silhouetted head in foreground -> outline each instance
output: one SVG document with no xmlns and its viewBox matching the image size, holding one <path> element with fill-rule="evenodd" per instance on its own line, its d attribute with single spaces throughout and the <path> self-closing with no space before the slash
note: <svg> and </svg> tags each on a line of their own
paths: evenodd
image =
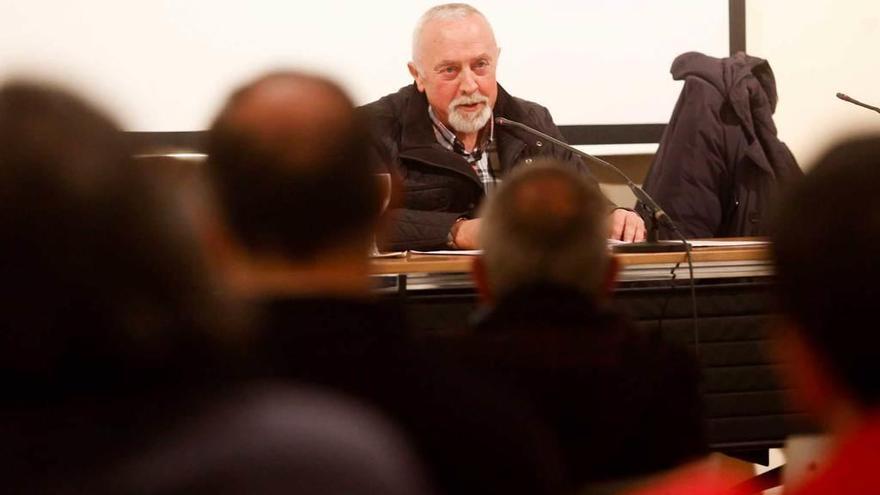
<svg viewBox="0 0 880 495">
<path fill-rule="evenodd" d="M 368 159 L 368 144 L 366 132 L 354 112 L 351 100 L 338 86 L 322 78 L 295 72 L 279 72 L 264 76 L 234 92 L 229 98 L 212 126 L 208 144 L 209 168 L 232 233 L 252 254 L 277 256 L 305 262 L 319 257 L 328 250 L 346 248 L 366 254 L 379 212 L 379 192 L 374 169 Z"/>
<path fill-rule="evenodd" d="M 475 273 L 479 287 L 489 299 L 497 299 L 515 290 L 538 284 L 561 286 L 574 289 L 591 298 L 606 296 L 617 269 L 608 251 L 606 238 L 607 218 L 604 199 L 595 184 L 552 160 L 544 160 L 516 170 L 489 201 L 482 216 L 484 224 L 480 239 L 485 251 L 482 261 L 477 263 Z"/>
<path fill-rule="evenodd" d="M 777 293 L 783 315 L 780 349 L 787 361 L 787 370 L 798 396 L 817 417 L 831 427 L 840 429 L 864 412 L 880 405 L 880 361 L 877 354 L 880 338 L 874 324 L 880 291 L 877 281 L 880 276 L 877 249 L 880 244 L 880 196 L 876 193 L 880 180 L 880 136 L 843 142 L 829 150 L 785 198 L 777 215 L 773 239 L 777 272 Z"/>
<path fill-rule="evenodd" d="M 144 170 L 132 165 L 129 146 L 115 123 L 88 103 L 64 91 L 27 83 L 11 83 L 0 88 L 0 273 L 4 274 L 0 286 L 0 367 L 4 380 L 13 386 L 12 400 L 26 396 L 43 400 L 89 392 L 136 391 L 142 385 L 184 381 L 190 367 L 198 367 L 196 357 L 205 355 L 215 313 L 209 284 L 190 229 L 158 192 Z"/>
</svg>

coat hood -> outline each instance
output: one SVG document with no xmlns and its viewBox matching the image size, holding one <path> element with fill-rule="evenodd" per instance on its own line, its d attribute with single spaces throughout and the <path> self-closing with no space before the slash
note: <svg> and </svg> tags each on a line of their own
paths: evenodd
<svg viewBox="0 0 880 495">
<path fill-rule="evenodd" d="M 738 52 L 734 56 L 722 59 L 710 56 L 697 52 L 687 52 L 675 58 L 670 71 L 674 80 L 683 80 L 688 77 L 698 77 L 713 85 L 720 93 L 733 102 L 740 101 L 749 102 L 747 79 L 754 78 L 765 94 L 772 114 L 775 110 L 778 99 L 774 74 L 768 62 L 764 59 L 748 55 L 743 52 Z"/>
</svg>

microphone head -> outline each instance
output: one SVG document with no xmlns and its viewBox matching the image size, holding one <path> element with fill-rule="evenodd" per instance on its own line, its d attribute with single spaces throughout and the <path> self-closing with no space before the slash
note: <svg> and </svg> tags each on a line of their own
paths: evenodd
<svg viewBox="0 0 880 495">
<path fill-rule="evenodd" d="M 507 120 L 501 117 L 496 117 L 494 120 L 495 124 L 500 125 L 502 126 L 507 124 L 508 122 Z"/>
<path fill-rule="evenodd" d="M 850 101 L 853 99 L 852 98 L 845 94 L 840 92 L 836 92 L 836 97 L 842 100 L 846 101 Z"/>
</svg>

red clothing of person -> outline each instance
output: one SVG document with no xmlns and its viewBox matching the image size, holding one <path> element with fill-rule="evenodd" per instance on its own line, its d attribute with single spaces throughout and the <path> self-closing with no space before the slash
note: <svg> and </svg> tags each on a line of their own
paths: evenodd
<svg viewBox="0 0 880 495">
<path fill-rule="evenodd" d="M 863 495 L 880 494 L 880 410 L 876 410 L 860 427 L 843 437 L 818 473 L 799 489 L 795 491 L 795 495 L 843 494 L 856 494 Z"/>
</svg>

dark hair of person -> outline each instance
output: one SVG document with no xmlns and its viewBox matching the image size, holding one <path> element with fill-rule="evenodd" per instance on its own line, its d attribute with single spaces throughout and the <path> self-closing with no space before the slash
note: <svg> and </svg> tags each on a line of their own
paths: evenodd
<svg viewBox="0 0 880 495">
<path fill-rule="evenodd" d="M 245 246 L 256 251 L 266 251 L 302 260 L 312 259 L 323 249 L 352 242 L 368 241 L 379 213 L 379 188 L 370 158 L 368 135 L 348 96 L 335 84 L 317 77 L 295 72 L 280 72 L 267 75 L 233 93 L 211 127 L 207 144 L 209 172 L 232 231 Z M 242 110 L 268 86 L 297 88 L 298 93 L 291 95 L 280 110 L 290 116 L 281 136 L 262 120 L 245 122 L 240 116 Z M 302 113 L 321 116 L 316 119 L 301 117 Z"/>
<path fill-rule="evenodd" d="M 597 296 L 605 276 L 609 257 L 607 247 L 607 220 L 605 200 L 595 183 L 574 172 L 564 164 L 552 159 L 541 159 L 526 167 L 519 167 L 507 178 L 500 189 L 484 206 L 481 235 L 488 278 L 494 293 L 499 296 L 533 284 L 552 284 L 577 289 L 592 298 Z"/>
<path fill-rule="evenodd" d="M 880 265 L 877 253 L 880 239 L 880 136 L 847 141 L 834 147 L 819 159 L 803 180 L 785 197 L 776 216 L 773 240 L 777 273 L 777 292 L 782 311 L 793 319 L 803 331 L 803 336 L 814 351 L 826 361 L 835 377 L 864 406 L 880 405 L 880 366 L 877 359 L 880 336 L 874 324 L 880 299 Z"/>
<path fill-rule="evenodd" d="M 8 386 L 5 397 L 26 400 L 126 391 L 168 383 L 183 383 L 207 354 L 219 316 L 205 265 L 200 255 L 193 230 L 173 208 L 143 169 L 132 165 L 130 149 L 116 124 L 83 100 L 64 91 L 17 81 L 0 88 L 0 315 L 0 376 Z"/>
</svg>

